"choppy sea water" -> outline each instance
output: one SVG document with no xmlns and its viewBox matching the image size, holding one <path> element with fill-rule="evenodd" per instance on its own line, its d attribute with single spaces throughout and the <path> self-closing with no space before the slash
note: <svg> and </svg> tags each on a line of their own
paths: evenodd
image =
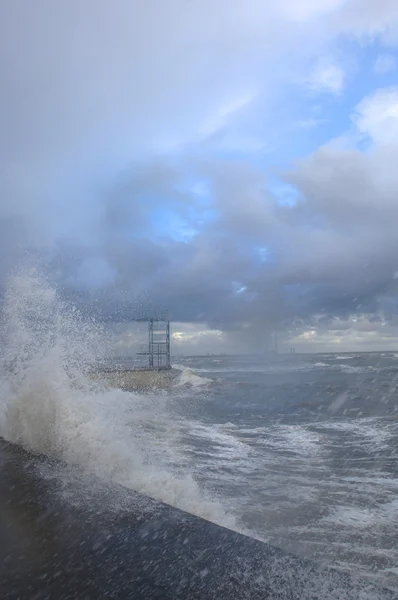
<svg viewBox="0 0 398 600">
<path fill-rule="evenodd" d="M 177 450 L 178 461 L 188 464 L 201 484 L 212 491 L 251 533 L 288 550 L 375 578 L 391 587 L 398 588 L 398 398 L 397 394 L 398 354 L 390 353 L 361 354 L 281 355 L 272 359 L 261 357 L 191 357 L 179 360 L 186 386 L 175 399 L 174 409 L 182 418 Z M 193 385 L 188 385 L 189 375 Z"/>
<path fill-rule="evenodd" d="M 296 553 L 350 570 L 398 590 L 398 419 L 396 385 L 398 373 L 398 355 L 390 354 L 335 355 L 260 357 L 190 357 L 178 359 L 176 382 L 172 389 L 143 394 L 114 389 L 90 380 L 89 373 L 93 365 L 108 358 L 104 349 L 104 332 L 101 325 L 85 319 L 72 307 L 67 305 L 36 271 L 15 275 L 7 288 L 1 320 L 0 377 L 0 436 L 25 448 L 61 460 L 58 476 L 63 482 L 59 489 L 68 502 L 92 502 L 96 492 L 93 480 L 118 483 L 212 521 L 265 540 Z M 54 478 L 54 461 L 41 475 Z M 112 497 L 113 511 L 125 501 Z"/>
</svg>

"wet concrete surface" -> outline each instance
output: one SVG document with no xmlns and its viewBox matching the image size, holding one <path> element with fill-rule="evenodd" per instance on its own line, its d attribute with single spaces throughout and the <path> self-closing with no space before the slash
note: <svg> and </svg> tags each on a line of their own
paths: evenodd
<svg viewBox="0 0 398 600">
<path fill-rule="evenodd" d="M 0 439 L 0 596 L 1 600 L 90 599 L 111 598 L 125 600 L 157 599 L 218 600 L 251 599 L 313 600 L 354 599 L 390 600 L 398 598 L 392 591 L 378 589 L 337 571 L 326 569 L 267 545 L 121 488 L 125 508 L 116 511 L 107 501 L 96 494 L 96 501 L 70 502 L 61 494 L 57 477 L 42 477 L 42 467 L 48 475 L 57 465 L 42 457 L 35 457 Z"/>
<path fill-rule="evenodd" d="M 130 369 L 102 368 L 90 373 L 89 376 L 93 381 L 124 390 L 141 392 L 162 389 L 166 390 L 172 387 L 175 383 L 180 372 L 173 369 L 156 370 L 158 369 Z"/>
</svg>

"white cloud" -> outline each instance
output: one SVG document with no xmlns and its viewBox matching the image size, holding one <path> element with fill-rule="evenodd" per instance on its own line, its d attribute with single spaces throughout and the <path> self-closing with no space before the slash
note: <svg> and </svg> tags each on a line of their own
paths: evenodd
<svg viewBox="0 0 398 600">
<path fill-rule="evenodd" d="M 372 94 L 362 100 L 357 106 L 352 118 L 355 125 L 360 134 L 368 136 L 376 143 L 398 142 L 398 86 L 391 86 L 393 87 L 384 88 L 377 90 Z"/>
<path fill-rule="evenodd" d="M 382 75 L 395 70 L 397 66 L 397 61 L 395 56 L 390 54 L 380 54 L 377 58 L 374 63 L 374 70 L 376 74 Z"/>
<path fill-rule="evenodd" d="M 395 0 L 349 0 L 342 5 L 340 9 L 328 16 L 329 25 L 330 29 L 340 33 L 346 33 L 357 36 L 364 41 L 372 41 L 378 36 L 382 39 L 384 43 L 393 45 L 397 43 L 398 39 L 397 35 L 398 31 L 398 2 Z"/>
<path fill-rule="evenodd" d="M 297 122 L 297 127 L 301 128 L 302 129 L 308 130 L 312 129 L 325 122 L 325 119 L 307 118 L 308 119 L 303 119 Z"/>
<path fill-rule="evenodd" d="M 231 351 L 231 347 L 228 343 L 226 336 L 222 331 L 215 329 L 211 329 L 204 323 L 173 323 L 172 326 L 173 331 L 172 336 L 172 351 L 174 355 L 179 353 L 184 354 L 219 353 Z"/>
<path fill-rule="evenodd" d="M 347 0 L 285 0 L 279 4 L 281 12 L 291 19 L 300 22 L 312 20 L 333 12 L 340 8 L 347 3 Z"/>
<path fill-rule="evenodd" d="M 340 95 L 343 90 L 345 82 L 345 72 L 343 68 L 332 62 L 321 61 L 314 69 L 306 83 L 310 90 L 317 93 L 328 93 L 336 95 Z"/>
<path fill-rule="evenodd" d="M 376 322 L 372 321 L 368 315 L 363 315 L 359 320 L 352 316 L 343 321 L 338 319 L 333 323 L 331 327 L 318 330 L 310 329 L 287 339 L 285 343 L 286 348 L 293 346 L 299 352 L 330 352 L 337 351 L 342 352 L 346 351 L 357 352 L 373 350 L 385 351 L 390 350 L 398 350 L 398 328 L 395 326 L 386 326 L 385 322 L 381 319 Z"/>
</svg>

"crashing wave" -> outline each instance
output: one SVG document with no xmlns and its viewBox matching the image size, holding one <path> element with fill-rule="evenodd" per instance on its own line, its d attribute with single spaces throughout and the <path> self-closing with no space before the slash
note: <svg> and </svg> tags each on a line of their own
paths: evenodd
<svg viewBox="0 0 398 600">
<path fill-rule="evenodd" d="M 194 388 L 205 386 L 214 383 L 212 379 L 200 376 L 194 369 L 188 368 L 177 364 L 172 366 L 175 369 L 181 371 L 181 372 L 177 379 L 176 384 L 177 387 L 186 386 L 196 387 Z"/>
</svg>

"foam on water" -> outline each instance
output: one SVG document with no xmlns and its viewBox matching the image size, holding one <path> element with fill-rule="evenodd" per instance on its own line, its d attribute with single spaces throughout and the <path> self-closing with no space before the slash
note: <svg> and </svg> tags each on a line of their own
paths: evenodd
<svg viewBox="0 0 398 600">
<path fill-rule="evenodd" d="M 309 430 L 306 426 L 296 425 L 285 425 L 281 424 L 269 429 L 266 433 L 264 439 L 264 443 L 268 446 L 276 450 L 293 452 L 294 454 L 306 457 L 313 455 L 319 455 L 322 451 L 322 446 L 320 442 L 320 437 L 318 433 Z"/>
<path fill-rule="evenodd" d="M 265 364 L 262 366 L 229 367 L 196 368 L 194 373 L 219 373 L 234 374 L 238 373 L 253 374 L 258 373 L 267 374 L 302 371 L 310 371 L 321 368 L 331 367 L 325 363 L 309 363 L 301 362 L 294 364 Z"/>
<path fill-rule="evenodd" d="M 337 431 L 346 432 L 354 435 L 360 442 L 363 447 L 368 447 L 375 452 L 388 448 L 388 443 L 395 433 L 389 430 L 386 426 L 380 427 L 380 419 L 372 417 L 366 417 L 364 418 L 358 418 L 354 420 L 349 420 L 319 423 L 317 424 L 317 428 L 333 429 Z M 354 437 L 350 442 L 346 441 L 347 445 L 357 443 Z"/>
<path fill-rule="evenodd" d="M 250 447 L 246 444 L 238 439 L 233 435 L 229 434 L 226 428 L 221 425 L 206 426 L 198 423 L 191 425 L 189 433 L 191 439 L 197 438 L 202 439 L 207 442 L 205 451 L 207 456 L 212 457 L 216 457 L 218 465 L 222 465 L 224 459 L 228 462 L 234 460 L 234 466 L 238 467 L 238 460 L 245 459 L 250 455 Z"/>
<path fill-rule="evenodd" d="M 379 370 L 371 365 L 367 366 L 354 366 L 342 364 L 343 365 L 339 365 L 340 368 L 343 372 L 356 374 L 368 372 L 376 372 Z"/>
<path fill-rule="evenodd" d="M 369 508 L 344 505 L 337 506 L 328 516 L 323 518 L 324 521 L 330 521 L 335 526 L 340 525 L 357 529 L 367 528 L 377 526 L 379 529 L 383 526 L 389 526 L 393 523 L 397 523 L 398 513 L 398 500 L 395 498 L 376 508 L 375 507 Z"/>
<path fill-rule="evenodd" d="M 212 379 L 198 375 L 196 371 L 190 368 L 185 367 L 182 365 L 177 364 L 172 366 L 175 369 L 181 371 L 177 381 L 176 386 L 184 386 L 199 387 L 208 385 L 214 382 Z"/>
<path fill-rule="evenodd" d="M 104 479 L 113 481 L 208 519 L 234 528 L 234 519 L 227 515 L 220 504 L 205 496 L 189 473 L 172 473 L 168 467 L 173 453 L 172 437 L 164 435 L 162 447 L 152 441 L 160 420 L 163 427 L 172 426 L 172 419 L 167 413 L 163 396 L 149 400 L 136 394 L 105 388 L 91 382 L 86 376 L 91 365 L 103 357 L 104 335 L 100 326 L 84 319 L 75 308 L 66 304 L 35 269 L 10 278 L 6 294 L 2 318 L 3 342 L 1 350 L 0 397 L 0 436 L 31 451 L 54 457 Z"/>
</svg>

